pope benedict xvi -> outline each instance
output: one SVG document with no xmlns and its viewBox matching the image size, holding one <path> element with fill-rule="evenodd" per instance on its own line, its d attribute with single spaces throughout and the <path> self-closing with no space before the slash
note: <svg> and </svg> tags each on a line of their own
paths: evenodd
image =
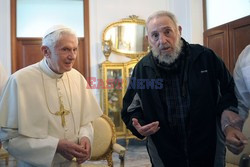
<svg viewBox="0 0 250 167">
<path fill-rule="evenodd" d="M 37 63 L 24 68 L 11 75 L 3 91 L 0 101 L 0 126 L 4 129 L 8 129 L 17 130 L 18 136 L 3 143 L 3 145 L 8 151 L 13 156 L 17 159 L 18 167 L 24 167 L 37 166 L 35 167 L 77 166 L 89 159 L 91 152 L 91 144 L 93 136 L 93 128 L 91 122 L 102 114 L 101 110 L 90 89 L 87 89 L 87 82 L 79 72 L 72 68 L 77 55 L 78 41 L 76 34 L 69 27 L 61 26 L 54 26 L 47 31 L 44 36 L 42 42 L 41 50 L 45 58 Z"/>
</svg>

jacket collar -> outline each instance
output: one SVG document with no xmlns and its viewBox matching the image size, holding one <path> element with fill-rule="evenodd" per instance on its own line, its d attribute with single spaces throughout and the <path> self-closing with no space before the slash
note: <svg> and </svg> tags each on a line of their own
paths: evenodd
<svg viewBox="0 0 250 167">
<path fill-rule="evenodd" d="M 204 51 L 204 47 L 200 46 L 202 45 L 194 44 L 190 44 L 187 42 L 182 38 L 180 39 L 183 41 L 183 45 L 181 53 L 182 52 L 184 51 L 182 50 L 186 50 L 185 52 L 185 56 L 189 56 L 189 58 L 193 61 L 197 59 Z M 143 67 L 149 67 L 155 70 L 156 68 L 156 63 L 155 65 L 153 58 L 153 54 L 151 50 L 142 60 Z"/>
</svg>

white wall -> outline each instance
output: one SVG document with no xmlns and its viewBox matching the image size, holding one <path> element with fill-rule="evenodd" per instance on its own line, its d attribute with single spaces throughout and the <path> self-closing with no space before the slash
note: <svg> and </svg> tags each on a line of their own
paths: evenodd
<svg viewBox="0 0 250 167">
<path fill-rule="evenodd" d="M 146 20 L 149 15 L 154 11 L 159 10 L 163 10 L 167 9 L 167 0 L 157 0 L 156 4 L 154 0 L 107 0 L 103 1 L 97 0 L 90 0 L 90 16 L 91 24 L 90 22 L 91 39 L 91 43 L 92 65 L 95 65 L 104 61 L 105 60 L 102 51 L 101 52 L 102 33 L 106 26 L 107 26 L 113 22 L 119 21 L 120 19 L 128 17 L 130 15 L 136 15 L 140 18 Z M 120 55 L 118 60 L 117 55 L 111 54 L 110 59 L 112 61 L 127 61 L 122 57 Z"/>
<path fill-rule="evenodd" d="M 200 0 L 190 0 L 186 1 L 180 0 L 157 0 L 157 4 L 155 0 L 107 0 L 103 1 L 97 0 L 90 0 L 90 20 L 91 54 L 91 68 L 92 76 L 96 76 L 96 72 L 97 65 L 105 60 L 105 59 L 101 50 L 102 33 L 106 26 L 121 19 L 133 14 L 139 16 L 139 18 L 146 20 L 149 15 L 158 10 L 168 10 L 176 14 L 178 20 L 183 29 L 182 36 L 189 42 L 193 43 L 193 42 L 202 44 L 203 23 L 202 20 L 202 4 Z M 109 60 L 114 62 L 121 61 L 128 61 L 129 59 L 123 57 L 112 53 Z M 192 19 L 190 18 L 195 17 Z"/>
<path fill-rule="evenodd" d="M 90 0 L 90 35 L 91 69 L 91 77 L 98 77 L 98 65 L 104 61 L 105 59 L 101 49 L 102 35 L 103 30 L 110 24 L 113 22 L 119 21 L 120 19 L 128 17 L 130 15 L 137 15 L 141 19 L 146 20 L 149 15 L 156 11 L 161 10 L 168 10 L 172 12 L 176 15 L 179 22 L 183 29 L 182 35 L 188 42 L 193 43 L 203 43 L 203 28 L 202 5 L 202 0 L 188 0 L 186 1 L 180 0 L 120 0 Z M 113 62 L 122 62 L 129 61 L 129 58 L 111 53 L 109 60 Z M 95 94 L 99 97 L 99 91 L 94 89 Z"/>
<path fill-rule="evenodd" d="M 203 25 L 203 15 L 202 0 L 191 0 L 190 7 L 189 9 L 190 11 L 191 20 L 190 25 L 191 32 L 190 30 L 191 38 L 191 43 L 197 43 L 203 45 L 203 34 L 204 30 Z"/>
<path fill-rule="evenodd" d="M 90 36 L 91 68 L 91 77 L 98 77 L 98 65 L 104 61 L 105 59 L 101 49 L 102 37 L 102 33 L 105 28 L 106 27 L 113 22 L 119 21 L 121 18 L 126 18 L 130 15 L 137 15 L 140 19 L 144 19 L 146 20 L 149 15 L 153 12 L 157 10 L 166 10 L 168 7 L 167 0 L 157 0 L 157 4 L 155 0 L 97 0 L 90 0 Z M 120 62 L 129 61 L 129 59 L 123 56 L 120 56 L 112 53 L 109 60 L 115 62 Z M 97 97 L 101 96 L 99 90 L 93 90 Z"/>
<path fill-rule="evenodd" d="M 189 42 L 191 41 L 191 27 L 190 29 L 191 22 L 190 5 L 190 0 L 184 0 L 186 1 L 180 0 L 170 0 L 170 8 L 169 10 L 176 15 L 178 21 L 180 26 L 182 27 L 182 37 Z"/>
<path fill-rule="evenodd" d="M 99 0 L 90 0 L 90 25 L 91 33 L 90 31 L 91 45 L 91 61 L 92 73 L 95 77 L 97 64 L 104 61 L 104 57 L 101 51 L 101 47 L 102 31 L 111 23 L 119 20 L 133 14 L 138 15 L 142 19 L 146 20 L 149 15 L 155 11 L 160 10 L 169 10 L 176 14 L 178 18 L 180 24 L 183 28 L 183 37 L 188 41 L 192 43 L 202 43 L 202 32 L 199 30 L 202 29 L 202 6 L 200 0 L 190 0 L 186 1 L 178 0 L 157 0 L 157 4 L 155 0 L 107 0 L 103 1 Z M 10 73 L 11 69 L 11 62 L 10 39 L 10 0 L 0 0 L 0 60 L 4 65 L 8 72 Z M 128 61 L 128 59 L 122 57 L 117 55 L 111 55 L 111 60 L 117 61 L 119 59 L 122 61 Z M 191 19 L 196 17 L 201 16 L 197 19 Z M 195 15 L 192 13 L 197 13 Z"/>
<path fill-rule="evenodd" d="M 207 29 L 209 29 L 223 24 L 237 19 L 241 18 L 245 16 L 250 15 L 250 0 L 207 0 Z M 223 8 L 223 12 L 222 10 Z"/>
<path fill-rule="evenodd" d="M 99 64 L 105 60 L 105 59 L 101 50 L 102 33 L 106 26 L 130 15 L 138 15 L 142 19 L 146 20 L 149 15 L 158 10 L 168 10 L 176 14 L 178 20 L 183 29 L 182 35 L 188 42 L 193 43 L 198 43 L 202 44 L 203 23 L 202 20 L 202 4 L 201 0 L 185 0 L 187 1 L 179 0 L 113 0 L 90 0 L 90 43 L 91 65 L 91 76 L 96 78 L 98 74 L 97 70 Z M 10 0 L 0 0 L 0 60 L 4 65 L 9 74 L 11 70 L 11 62 L 10 39 Z M 111 54 L 110 61 L 129 61 L 129 59 L 122 56 Z M 99 91 L 94 90 L 97 95 Z"/>
<path fill-rule="evenodd" d="M 9 75 L 11 71 L 11 61 L 10 36 L 10 1 L 8 0 L 0 0 L 0 61 L 3 65 L 8 73 Z"/>
<path fill-rule="evenodd" d="M 202 45 L 203 43 L 203 18 L 202 1 L 200 0 L 184 0 L 186 1 L 180 0 L 169 0 L 169 10 L 176 15 L 177 19 L 179 23 L 182 27 L 182 37 L 184 37 L 184 39 L 190 43 L 197 43 Z"/>
</svg>

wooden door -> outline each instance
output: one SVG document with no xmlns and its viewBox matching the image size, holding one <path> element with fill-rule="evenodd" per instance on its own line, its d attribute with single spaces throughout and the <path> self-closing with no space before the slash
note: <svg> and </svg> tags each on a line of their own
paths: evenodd
<svg viewBox="0 0 250 167">
<path fill-rule="evenodd" d="M 12 66 L 12 73 L 22 68 L 39 61 L 43 58 L 40 48 L 42 42 L 42 38 L 17 38 L 16 35 L 16 0 L 11 0 L 11 44 Z M 79 50 L 77 59 L 75 63 L 74 68 L 76 69 L 84 75 L 84 77 L 90 77 L 90 66 L 89 45 L 89 0 L 84 0 L 84 38 L 79 38 Z"/>
<path fill-rule="evenodd" d="M 230 65 L 229 56 L 229 46 L 228 29 L 228 25 L 226 24 L 219 26 L 208 30 L 204 32 L 204 45 L 209 48 L 213 50 L 217 55 L 221 57 L 228 69 L 229 69 L 229 63 Z"/>
<path fill-rule="evenodd" d="M 242 50 L 249 44 L 250 44 L 250 14 L 249 16 L 236 20 L 208 30 L 204 32 L 204 45 L 207 47 L 212 49 L 216 54 L 222 58 L 230 72 L 233 73 L 234 67 L 238 57 Z"/>
<path fill-rule="evenodd" d="M 250 44 L 250 15 L 248 16 L 243 18 L 229 23 L 229 28 L 230 46 L 230 70 L 233 71 L 235 64 L 239 55 L 245 47 L 249 44 Z"/>
</svg>

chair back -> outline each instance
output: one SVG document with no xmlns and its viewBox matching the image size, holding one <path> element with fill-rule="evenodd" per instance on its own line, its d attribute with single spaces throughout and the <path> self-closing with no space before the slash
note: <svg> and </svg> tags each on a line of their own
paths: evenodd
<svg viewBox="0 0 250 167">
<path fill-rule="evenodd" d="M 102 115 L 102 116 L 93 121 L 94 134 L 94 138 L 92 150 L 91 160 L 100 160 L 105 159 L 109 161 L 111 160 L 112 162 L 112 147 L 116 140 L 115 126 L 111 119 L 107 116 L 106 115 Z"/>
</svg>

